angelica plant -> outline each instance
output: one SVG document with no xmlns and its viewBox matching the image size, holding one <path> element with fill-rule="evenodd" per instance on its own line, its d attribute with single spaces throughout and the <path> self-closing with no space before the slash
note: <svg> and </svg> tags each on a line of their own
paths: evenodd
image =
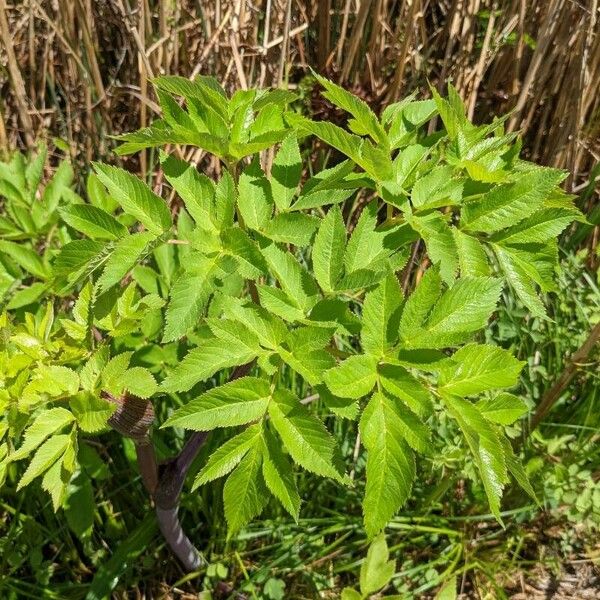
<svg viewBox="0 0 600 600">
<path fill-rule="evenodd" d="M 546 317 L 541 294 L 554 289 L 558 234 L 581 215 L 560 186 L 566 173 L 521 160 L 517 134 L 504 132 L 504 117 L 479 127 L 469 122 L 456 90 L 450 85 L 445 99 L 432 89 L 430 100 L 406 99 L 388 106 L 379 118 L 364 101 L 318 75 L 326 99 L 348 113 L 347 127 L 309 119 L 295 110 L 294 95 L 286 91 L 237 90 L 230 98 L 213 78 L 162 77 L 154 81 L 163 117 L 142 130 L 121 137 L 120 155 L 158 147 L 162 188 L 152 187 L 123 168 L 95 163 L 94 191 L 109 200 L 105 204 L 80 202 L 63 208 L 60 219 L 73 238 L 52 256 L 52 286 L 76 297 L 73 311 L 47 332 L 73 341 L 83 355 L 68 372 L 69 389 L 50 388 L 48 371 L 41 369 L 54 354 L 33 355 L 16 330 L 2 349 L 3 465 L 29 460 L 21 488 L 40 475 L 59 507 L 77 465 L 77 434 L 110 425 L 131 438 L 134 426 L 140 467 L 166 539 L 188 569 L 197 568 L 200 559 L 182 530 L 176 513 L 188 470 L 213 429 L 226 429 L 228 437 L 193 475 L 191 491 L 224 477 L 224 511 L 230 537 L 259 515 L 273 496 L 294 520 L 299 518 L 302 500 L 294 477 L 299 468 L 349 486 L 348 466 L 329 425 L 332 418 L 356 421 L 366 457 L 363 504 L 365 534 L 374 538 L 410 497 L 422 456 L 431 458 L 439 419 L 454 421 L 482 482 L 493 514 L 500 520 L 502 492 L 512 478 L 532 496 L 536 496 L 504 430 L 528 412 L 525 402 L 512 392 L 524 363 L 481 336 L 505 289 L 510 287 L 535 317 Z M 178 454 L 159 467 L 151 441 L 173 429 L 191 432 Z M 321 170 L 310 170 L 301 150 L 312 136 L 334 149 L 342 158 Z M 180 147 L 197 147 L 220 160 L 220 175 L 214 180 L 184 159 Z M 36 396 L 23 407 L 20 391 L 33 376 Z M 14 359 L 24 353 L 29 376 L 22 375 Z M 441 123 L 438 132 L 427 133 L 431 120 Z M 149 426 L 155 411 L 160 417 L 153 432 Z M 93 428 L 84 428 L 93 411 Z"/>
</svg>

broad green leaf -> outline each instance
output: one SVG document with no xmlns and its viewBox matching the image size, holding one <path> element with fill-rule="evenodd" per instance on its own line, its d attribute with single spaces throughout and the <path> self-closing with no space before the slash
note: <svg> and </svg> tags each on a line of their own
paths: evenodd
<svg viewBox="0 0 600 600">
<path fill-rule="evenodd" d="M 530 482 L 523 466 L 514 453 L 510 441 L 505 436 L 501 437 L 501 442 L 508 470 L 513 477 L 525 492 L 539 505 L 540 503 Z"/>
<path fill-rule="evenodd" d="M 172 221 L 169 209 L 164 201 L 150 190 L 141 180 L 125 170 L 109 165 L 98 163 L 93 164 L 99 180 L 107 187 L 111 196 L 117 200 L 125 212 L 137 218 L 148 230 L 156 235 L 160 235 L 172 226 Z"/>
<path fill-rule="evenodd" d="M 366 558 L 361 565 L 360 574 L 360 590 L 365 598 L 383 589 L 390 581 L 395 571 L 395 560 L 389 560 L 389 554 L 384 534 L 382 533 L 373 539 L 368 551 Z"/>
<path fill-rule="evenodd" d="M 386 180 L 392 176 L 392 164 L 388 153 L 372 145 L 370 141 L 350 133 L 338 126 L 328 122 L 314 122 L 293 112 L 285 116 L 292 126 L 309 132 L 343 153 L 373 177 Z"/>
<path fill-rule="evenodd" d="M 578 218 L 578 211 L 570 209 L 558 208 L 545 208 L 538 211 L 516 225 L 495 235 L 492 239 L 495 241 L 500 241 L 503 245 L 508 244 L 519 244 L 544 243 L 551 239 L 556 238 L 574 219 Z"/>
<path fill-rule="evenodd" d="M 26 458 L 44 441 L 49 437 L 67 425 L 73 422 L 74 418 L 73 414 L 69 411 L 61 407 L 57 407 L 41 411 L 25 432 L 22 445 L 16 451 L 9 455 L 9 460 L 14 461 Z"/>
<path fill-rule="evenodd" d="M 363 305 L 361 337 L 361 345 L 366 354 L 370 354 L 379 358 L 385 356 L 388 350 L 397 340 L 400 310 L 402 303 L 402 292 L 396 274 L 390 274 L 379 284 L 377 288 L 367 294 Z"/>
<path fill-rule="evenodd" d="M 452 232 L 453 228 L 449 226 L 441 212 L 435 211 L 434 212 L 422 217 L 415 216 L 409 219 L 409 223 L 421 236 L 425 243 L 428 255 L 433 263 L 439 266 L 439 271 L 443 281 L 449 285 L 454 281 L 459 264 L 459 258 L 457 246 Z"/>
<path fill-rule="evenodd" d="M 470 202 L 463 206 L 461 221 L 463 228 L 472 231 L 480 231 L 488 233 L 495 232 L 515 224 L 525 218 L 531 215 L 542 206 L 543 201 L 564 178 L 564 173 L 553 169 L 536 168 L 536 169 L 520 174 L 515 182 L 494 187 L 479 200 Z"/>
<path fill-rule="evenodd" d="M 116 244 L 113 250 L 106 261 L 105 267 L 97 283 L 99 289 L 101 293 L 120 282 L 135 265 L 149 253 L 151 245 L 156 238 L 153 232 L 148 231 L 132 234 L 120 239 Z"/>
<path fill-rule="evenodd" d="M 107 428 L 107 422 L 116 409 L 116 404 L 88 392 L 81 392 L 70 399 L 69 405 L 75 416 L 79 428 L 86 433 L 97 433 Z"/>
<path fill-rule="evenodd" d="M 439 297 L 441 293 L 442 281 L 438 269 L 428 269 L 425 273 L 415 289 L 407 299 L 401 316 L 399 328 L 400 336 L 401 340 L 406 340 L 416 336 L 421 331 L 428 316 Z"/>
<path fill-rule="evenodd" d="M 225 346 L 236 345 L 241 349 L 256 353 L 260 353 L 260 342 L 256 334 L 244 325 L 234 320 L 215 318 L 208 318 L 205 321 L 214 336 L 223 341 Z"/>
<path fill-rule="evenodd" d="M 486 345 L 470 344 L 461 348 L 448 359 L 440 370 L 440 378 L 438 384 L 446 393 L 463 397 L 478 394 L 487 390 L 510 387 L 514 386 L 525 363 L 518 360 L 508 351 L 496 346 Z"/>
<path fill-rule="evenodd" d="M 461 120 L 447 99 L 442 98 L 436 89 L 430 85 L 430 90 L 438 112 L 441 118 L 449 138 L 452 140 L 456 138 L 461 128 Z"/>
<path fill-rule="evenodd" d="M 290 207 L 292 200 L 296 193 L 299 185 L 302 173 L 302 161 L 296 137 L 293 134 L 284 139 L 278 151 L 275 155 L 271 169 L 271 184 L 272 194 L 275 204 L 280 211 L 286 210 Z"/>
<path fill-rule="evenodd" d="M 312 262 L 316 280 L 325 292 L 333 292 L 343 270 L 343 264 L 346 239 L 346 230 L 341 211 L 338 206 L 334 206 L 328 212 L 326 216 L 321 222 L 312 250 Z"/>
<path fill-rule="evenodd" d="M 253 332 L 258 338 L 263 346 L 270 349 L 276 349 L 287 333 L 287 327 L 280 319 L 273 315 L 263 308 L 252 303 L 243 304 L 233 299 L 229 299 L 224 308 L 225 315 L 233 319 L 237 320 Z"/>
<path fill-rule="evenodd" d="M 19 481 L 16 491 L 20 490 L 46 471 L 65 453 L 70 442 L 71 436 L 66 434 L 54 435 L 45 441 L 37 450 L 26 470 Z"/>
<path fill-rule="evenodd" d="M 294 477 L 292 467 L 289 460 L 282 451 L 276 438 L 267 430 L 265 432 L 265 441 L 263 449 L 263 456 L 262 471 L 265 482 L 270 492 L 277 498 L 292 517 L 297 521 L 299 515 L 300 499 Z"/>
<path fill-rule="evenodd" d="M 466 277 L 460 279 L 440 297 L 420 331 L 409 337 L 402 331 L 402 322 L 400 332 L 406 347 L 419 348 L 441 348 L 456 345 L 467 340 L 478 330 L 484 327 L 496 306 L 503 283 L 497 279 L 489 277 Z"/>
<path fill-rule="evenodd" d="M 252 377 L 244 377 L 212 389 L 199 396 L 174 412 L 167 420 L 163 426 L 176 426 L 199 431 L 206 431 L 221 427 L 227 427 L 246 424 L 263 417 L 271 400 L 271 390 L 268 381 Z"/>
<path fill-rule="evenodd" d="M 334 368 L 328 371 L 324 375 L 324 381 L 327 386 L 334 395 L 341 397 L 358 399 L 366 395 L 371 391 L 377 380 L 377 358 L 373 356 L 361 355 L 354 355 L 346 359 Z"/>
<path fill-rule="evenodd" d="M 460 204 L 463 185 L 461 181 L 453 177 L 456 172 L 452 166 L 448 165 L 442 165 L 434 168 L 425 175 L 417 180 L 414 185 L 411 192 L 411 201 L 414 207 L 419 210 L 423 210 L 445 206 L 451 206 Z"/>
<path fill-rule="evenodd" d="M 314 386 L 322 382 L 324 373 L 331 369 L 335 364 L 335 360 L 331 354 L 325 350 L 297 349 L 293 349 L 290 353 L 281 347 L 278 352 L 281 357 L 287 364 L 304 378 L 310 385 Z"/>
<path fill-rule="evenodd" d="M 222 477 L 230 472 L 242 459 L 249 449 L 256 446 L 261 438 L 262 430 L 262 424 L 256 424 L 250 426 L 243 431 L 220 446 L 210 455 L 206 464 L 198 474 L 194 482 L 192 489 L 193 490 L 206 483 Z"/>
<path fill-rule="evenodd" d="M 102 388 L 103 389 L 109 392 L 114 396 L 119 396 L 123 390 L 123 376 L 129 365 L 132 354 L 131 350 L 112 357 L 108 363 L 103 367 L 101 376 Z"/>
<path fill-rule="evenodd" d="M 124 375 L 124 388 L 132 394 L 141 398 L 149 398 L 157 392 L 158 386 L 154 377 L 149 370 L 141 367 L 133 367 L 128 369 Z"/>
<path fill-rule="evenodd" d="M 449 580 L 444 583 L 442 587 L 436 595 L 435 600 L 456 600 L 457 596 L 457 578 L 455 574 Z"/>
<path fill-rule="evenodd" d="M 79 204 L 74 204 L 61 209 L 60 213 L 63 220 L 74 229 L 84 234 L 93 239 L 108 240 L 116 240 L 128 234 L 127 228 L 118 221 L 111 215 L 100 208 L 91 205 Z"/>
<path fill-rule="evenodd" d="M 198 226 L 209 230 L 214 228 L 213 218 L 214 214 L 213 202 L 215 194 L 215 186 L 209 178 L 199 172 L 194 165 L 189 164 L 173 156 L 163 156 L 161 165 L 166 178 L 184 202 L 186 209 Z"/>
<path fill-rule="evenodd" d="M 202 256 L 196 259 L 197 263 L 193 271 L 181 273 L 174 282 L 171 288 L 169 302 L 166 310 L 163 342 L 173 341 L 181 337 L 197 324 L 214 288 L 214 278 L 218 270 L 218 261 Z"/>
<path fill-rule="evenodd" d="M 306 312 L 316 303 L 318 291 L 315 281 L 309 273 L 292 254 L 281 249 L 275 244 L 271 243 L 261 250 L 272 272 L 280 284 L 283 290 L 294 304 L 300 309 Z"/>
<path fill-rule="evenodd" d="M 289 294 L 279 288 L 265 285 L 258 285 L 257 288 L 260 304 L 269 312 L 287 321 L 291 322 L 302 321 L 305 317 L 305 312 L 297 307 L 297 303 L 292 300 Z"/>
<path fill-rule="evenodd" d="M 319 218 L 302 213 L 281 213 L 270 220 L 263 230 L 263 234 L 267 237 L 277 242 L 288 243 L 301 247 L 308 246 L 310 243 L 319 224 Z"/>
<path fill-rule="evenodd" d="M 49 274 L 49 270 L 44 264 L 41 257 L 33 250 L 21 244 L 5 240 L 0 240 L 0 253 L 6 254 L 11 258 L 21 267 L 30 274 L 40 279 L 45 280 Z"/>
<path fill-rule="evenodd" d="M 463 232 L 455 227 L 451 228 L 458 254 L 459 267 L 461 276 L 490 276 L 490 270 L 486 253 L 482 244 L 478 239 Z"/>
<path fill-rule="evenodd" d="M 344 263 L 347 273 L 351 273 L 360 269 L 367 268 L 375 261 L 381 258 L 385 253 L 383 246 L 383 236 L 375 231 L 377 220 L 377 213 L 378 207 L 376 202 L 370 202 L 363 210 L 348 242 L 344 258 Z"/>
<path fill-rule="evenodd" d="M 103 243 L 90 240 L 75 240 L 64 245 L 56 259 L 53 265 L 53 271 L 55 275 L 65 276 L 71 281 L 75 281 L 87 271 L 90 274 L 104 263 L 106 259 L 112 250 L 112 245 L 105 246 Z"/>
<path fill-rule="evenodd" d="M 273 201 L 271 193 L 270 185 L 261 168 L 258 159 L 255 159 L 249 166 L 244 169 L 239 178 L 238 189 L 238 208 L 246 226 L 255 230 L 260 230 L 264 228 L 271 216 L 273 208 Z"/>
<path fill-rule="evenodd" d="M 535 317 L 546 318 L 546 310 L 536 291 L 534 283 L 526 268 L 519 259 L 518 255 L 509 248 L 494 244 L 494 252 L 501 268 L 508 283 L 518 297 L 532 313 Z"/>
<path fill-rule="evenodd" d="M 67 492 L 69 482 L 73 474 L 74 466 L 73 464 L 66 465 L 67 462 L 71 463 L 74 458 L 74 450 L 71 437 L 61 458 L 51 465 L 45 473 L 42 479 L 42 488 L 50 494 L 54 511 L 57 512 L 59 508 L 63 505 Z"/>
<path fill-rule="evenodd" d="M 225 347 L 222 341 L 215 338 L 204 340 L 201 346 L 192 349 L 162 383 L 162 390 L 168 392 L 187 391 L 200 381 L 204 381 L 220 370 L 245 364 L 253 360 L 256 356 L 246 350 L 233 347 Z"/>
<path fill-rule="evenodd" d="M 500 501 L 504 485 L 508 482 L 506 457 L 502 445 L 502 439 L 495 428 L 482 415 L 476 405 L 455 396 L 443 395 L 444 401 L 450 412 L 459 425 L 469 446 L 481 476 L 491 510 L 497 520 L 501 523 L 500 510 Z"/>
<path fill-rule="evenodd" d="M 380 531 L 406 501 L 410 493 L 415 475 L 415 460 L 412 452 L 406 443 L 392 401 L 377 391 L 369 401 L 361 417 L 360 426 L 362 441 L 368 452 L 366 470 L 367 481 L 363 505 L 363 512 L 366 531 L 371 538 Z"/>
<path fill-rule="evenodd" d="M 269 415 L 276 430 L 294 461 L 305 469 L 319 475 L 342 481 L 342 476 L 337 466 L 337 450 L 335 441 L 318 418 L 310 413 L 306 407 L 302 405 L 297 397 L 287 390 L 276 390 L 269 406 Z"/>
<path fill-rule="evenodd" d="M 484 417 L 490 421 L 503 425 L 510 425 L 520 418 L 528 411 L 528 407 L 524 400 L 512 394 L 504 392 L 492 398 L 487 398 L 480 401 L 477 405 Z"/>
<path fill-rule="evenodd" d="M 225 484 L 223 494 L 225 515 L 228 527 L 228 537 L 230 537 L 262 512 L 268 498 L 268 493 L 261 472 L 262 455 L 260 447 L 257 445 L 248 452 L 228 478 Z"/>
<path fill-rule="evenodd" d="M 94 491 L 90 479 L 85 473 L 80 471 L 68 487 L 65 499 L 64 512 L 68 525 L 75 535 L 80 539 L 89 539 L 91 533 L 93 528 L 96 506 L 94 495 Z"/>
<path fill-rule="evenodd" d="M 325 78 L 315 73 L 316 80 L 327 90 L 322 95 L 328 99 L 337 106 L 348 112 L 354 117 L 349 123 L 349 128 L 355 133 L 359 135 L 370 135 L 376 142 L 385 146 L 389 144 L 386 133 L 373 112 L 367 104 L 361 99 L 355 95 Z"/>
<path fill-rule="evenodd" d="M 430 416 L 433 412 L 433 400 L 432 395 L 423 384 L 407 371 L 404 367 L 397 365 L 384 364 L 379 366 L 378 371 L 380 383 L 387 392 L 403 401 L 413 412 L 421 417 L 426 418 Z"/>
<path fill-rule="evenodd" d="M 244 230 L 238 227 L 228 227 L 221 232 L 221 237 L 223 244 L 224 250 L 234 256 L 240 264 L 240 273 L 249 279 L 255 279 L 259 278 L 261 274 L 266 274 L 268 270 L 266 262 L 257 245 Z"/>
</svg>

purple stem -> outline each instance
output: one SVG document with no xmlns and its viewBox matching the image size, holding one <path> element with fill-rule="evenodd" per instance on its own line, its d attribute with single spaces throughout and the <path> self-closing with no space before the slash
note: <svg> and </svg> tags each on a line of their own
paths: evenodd
<svg viewBox="0 0 600 600">
<path fill-rule="evenodd" d="M 194 432 L 187 441 L 179 454 L 161 466 L 158 485 L 154 496 L 159 527 L 167 543 L 173 552 L 179 559 L 188 572 L 198 569 L 202 562 L 200 555 L 183 530 L 178 515 L 180 497 L 188 471 L 208 437 L 208 432 Z M 254 363 L 253 361 L 235 369 L 230 377 L 230 381 L 243 377 L 248 374 Z"/>
</svg>

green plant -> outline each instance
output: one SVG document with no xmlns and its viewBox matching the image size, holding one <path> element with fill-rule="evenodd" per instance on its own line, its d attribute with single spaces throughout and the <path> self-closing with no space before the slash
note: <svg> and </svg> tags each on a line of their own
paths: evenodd
<svg viewBox="0 0 600 600">
<path fill-rule="evenodd" d="M 520 160 L 517 136 L 503 132 L 504 118 L 482 126 L 471 125 L 452 85 L 446 100 L 432 90 L 432 100 L 409 98 L 386 108 L 380 119 L 361 100 L 323 78 L 324 97 L 350 114 L 347 130 L 330 123 L 312 121 L 290 109 L 294 96 L 286 91 L 237 91 L 230 99 L 213 78 L 159 77 L 155 82 L 164 117 L 146 129 L 122 136 L 121 154 L 159 146 L 162 174 L 172 190 L 166 203 L 150 186 L 123 169 L 98 163 L 92 180 L 106 187 L 106 205 L 74 203 L 61 211 L 62 222 L 73 237 L 52 260 L 54 289 L 77 295 L 70 317 L 63 311 L 54 326 L 51 310 L 26 317 L 27 332 L 44 351 L 32 356 L 5 314 L 3 452 L 4 470 L 20 459 L 31 459 L 19 488 L 41 475 L 59 507 L 66 484 L 77 470 L 77 431 L 97 432 L 108 423 L 134 441 L 144 482 L 154 499 L 162 533 L 188 570 L 201 564 L 176 515 L 185 478 L 211 430 L 225 428 L 228 436 L 195 475 L 192 490 L 225 476 L 224 510 L 231 536 L 262 512 L 272 494 L 296 520 L 301 506 L 292 465 L 351 486 L 340 447 L 325 425 L 332 419 L 358 420 L 361 442 L 367 451 L 364 521 L 369 538 L 379 533 L 410 496 L 418 460 L 429 460 L 437 422 L 452 420 L 462 434 L 454 443 L 468 449 L 494 515 L 500 521 L 500 500 L 510 474 L 531 496 L 535 495 L 504 431 L 527 411 L 523 400 L 505 390 L 515 386 L 523 364 L 500 346 L 482 342 L 482 332 L 494 313 L 503 287 L 508 284 L 532 314 L 544 319 L 545 309 L 536 289 L 552 291 L 558 233 L 581 215 L 559 185 L 566 174 Z M 313 134 L 348 158 L 306 178 L 298 140 Z M 215 182 L 178 157 L 176 145 L 195 145 L 220 159 L 221 175 Z M 159 466 L 153 452 L 158 443 L 181 444 L 181 429 L 193 431 L 176 456 Z M 69 387 L 56 392 L 44 370 L 69 365 Z M 67 338 L 75 342 L 76 355 L 65 358 L 48 351 Z M 35 400 L 20 406 L 18 391 L 34 377 Z M 439 117 L 445 129 L 428 135 L 426 125 Z M 24 357 L 26 375 L 14 372 L 15 356 Z M 162 426 L 149 431 L 148 422 L 156 411 Z M 279 144 L 272 161 L 258 154 Z M 65 422 L 48 420 L 48 411 L 59 411 Z M 321 415 L 310 405 L 318 396 Z"/>
</svg>

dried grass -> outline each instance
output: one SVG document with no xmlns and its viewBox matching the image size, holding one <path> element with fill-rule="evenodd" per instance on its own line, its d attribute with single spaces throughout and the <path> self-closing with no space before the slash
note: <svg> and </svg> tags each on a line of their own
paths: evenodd
<svg viewBox="0 0 600 600">
<path fill-rule="evenodd" d="M 441 89 L 449 78 L 455 83 L 476 121 L 514 108 L 509 127 L 523 131 L 526 155 L 533 160 L 569 169 L 572 173 L 571 188 L 581 189 L 600 154 L 600 48 L 598 0 L 259 0 L 13 0 L 12 6 L 0 0 L 0 85 L 5 134 L 0 126 L 0 145 L 29 146 L 39 134 L 66 139 L 73 157 L 82 162 L 106 155 L 112 143 L 107 135 L 128 131 L 148 122 L 157 108 L 146 78 L 161 73 L 186 75 L 215 74 L 228 88 L 300 84 L 310 65 L 356 91 L 376 107 L 399 98 L 418 87 L 427 95 L 427 80 Z M 139 164 L 145 170 L 145 156 Z"/>
</svg>

